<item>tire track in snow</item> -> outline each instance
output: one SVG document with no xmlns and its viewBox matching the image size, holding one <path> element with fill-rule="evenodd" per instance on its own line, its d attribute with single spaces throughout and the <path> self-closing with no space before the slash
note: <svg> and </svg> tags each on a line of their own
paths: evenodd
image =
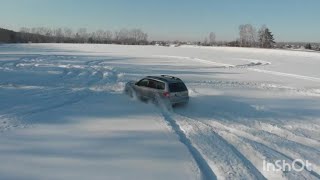
<svg viewBox="0 0 320 180">
<path fill-rule="evenodd" d="M 280 144 L 269 139 L 265 139 L 268 137 L 266 136 L 262 136 L 262 137 L 257 134 L 250 132 L 256 130 L 246 127 L 247 131 L 244 131 L 240 126 L 239 128 L 229 127 L 218 122 L 214 121 L 209 121 L 212 123 L 204 123 L 207 124 L 213 127 L 217 128 L 223 135 L 224 133 L 223 137 L 225 137 L 235 144 L 242 144 L 240 143 L 235 142 L 235 139 L 238 138 L 244 139 L 247 141 L 242 143 L 249 144 L 250 144 L 253 148 L 252 143 L 248 143 L 248 141 L 255 143 L 260 144 L 260 146 L 267 147 L 267 149 L 263 149 L 263 153 L 262 154 L 266 154 L 266 153 L 270 154 L 270 150 L 277 153 L 283 155 L 281 156 L 293 162 L 295 158 L 296 159 L 305 159 L 310 161 L 313 165 L 316 170 L 304 172 L 306 173 L 310 172 L 309 173 L 315 177 L 319 177 L 319 175 L 316 171 L 318 168 L 317 164 L 312 160 L 305 157 L 297 156 L 294 155 L 294 153 L 300 153 L 299 151 L 297 152 L 291 152 L 291 149 L 285 150 L 286 149 L 280 147 L 281 143 Z M 256 148 L 255 147 L 253 152 L 252 153 L 258 154 L 254 151 L 259 151 L 258 153 L 261 154 L 261 152 L 262 151 Z M 289 140 L 283 139 L 284 144 L 288 144 Z M 264 160 L 267 160 L 271 161 L 275 158 L 272 159 L 268 158 Z M 297 145 L 298 149 L 304 148 Z M 313 154 L 313 158 L 314 157 L 318 156 L 315 154 Z M 239 149 L 243 146 L 245 145 L 240 145 Z M 318 149 L 314 149 L 317 153 Z M 264 159 L 260 159 L 262 163 L 263 160 Z M 259 132 L 265 132 L 263 131 L 256 131 Z M 235 136 L 231 138 L 230 136 Z M 294 143 L 296 142 L 292 142 L 290 143 Z M 283 158 L 281 159 L 279 160 L 283 160 Z M 313 149 L 311 146 L 310 148 Z"/>
<path fill-rule="evenodd" d="M 57 109 L 74 104 L 79 102 L 90 95 L 89 91 L 85 90 L 79 91 L 75 91 L 71 89 L 59 88 L 44 88 L 37 91 L 30 93 L 25 94 L 30 98 L 26 100 L 26 104 L 24 103 L 20 104 L 20 103 L 13 107 L 8 107 L 0 111 L 1 115 L 0 118 L 2 120 L 1 116 L 6 117 L 7 121 L 5 122 L 12 122 L 14 121 L 17 127 L 22 125 L 25 127 L 28 122 L 24 121 L 25 117 L 48 111 Z M 20 89 L 19 87 L 16 89 Z"/>
<path fill-rule="evenodd" d="M 55 104 L 44 107 L 42 107 L 32 110 L 23 113 L 20 115 L 26 116 L 38 113 L 40 113 L 52 110 L 61 108 L 62 107 L 67 106 L 78 103 L 84 99 L 89 96 L 89 93 L 85 93 L 81 94 L 80 93 L 76 93 L 74 97 L 68 99 L 68 100 Z"/>
<path fill-rule="evenodd" d="M 229 131 L 220 129 L 216 131 L 225 139 L 231 144 L 235 147 L 260 171 L 262 175 L 268 179 L 275 179 L 279 180 L 286 179 L 282 176 L 284 176 L 283 172 L 272 172 L 271 174 L 267 172 L 265 172 L 262 166 L 262 163 L 265 158 L 266 160 L 266 157 L 259 152 L 252 146 L 248 143 L 243 141 L 241 136 L 238 136 Z"/>
<path fill-rule="evenodd" d="M 212 122 L 214 124 L 203 122 L 195 119 L 191 119 L 187 116 L 181 115 L 184 119 L 184 117 L 188 119 L 188 121 L 196 121 L 212 129 L 213 133 L 217 132 L 217 135 L 221 137 L 220 139 L 226 142 L 226 145 L 230 145 L 232 151 L 225 151 L 229 154 L 234 152 L 243 161 L 245 165 L 249 166 L 250 170 L 254 169 L 254 173 L 261 173 L 263 176 L 271 178 L 277 177 L 278 178 L 282 176 L 289 177 L 299 177 L 315 179 L 320 178 L 320 176 L 316 170 L 308 171 L 305 167 L 303 174 L 296 175 L 298 173 L 293 172 L 288 175 L 289 172 L 285 172 L 281 171 L 280 173 L 269 173 L 264 171 L 261 166 L 258 171 L 256 168 L 258 168 L 264 160 L 274 163 L 274 159 L 285 160 L 292 162 L 297 158 L 291 157 L 280 150 L 272 146 L 272 142 L 265 141 L 258 136 L 249 133 L 238 129 L 234 129 L 226 126 L 216 121 Z M 249 160 L 242 154 L 240 150 L 245 153 Z M 259 144 L 260 148 L 256 148 L 255 144 Z M 312 167 L 317 169 L 316 164 L 313 163 L 314 167 Z M 251 152 L 247 152 L 250 147 Z M 240 140 L 242 139 L 246 140 L 243 142 Z M 303 167 L 301 165 L 297 164 L 299 167 Z M 269 155 L 273 153 L 275 155 Z M 252 160 L 255 163 L 251 163 Z M 179 116 L 181 114 L 177 113 Z M 265 147 L 263 149 L 260 147 Z"/>
<path fill-rule="evenodd" d="M 316 82 L 320 82 L 320 78 L 314 77 L 306 76 L 295 74 L 279 72 L 275 71 L 265 70 L 253 68 L 249 68 L 247 69 L 251 71 L 258 72 L 268 74 L 280 76 L 286 77 L 290 77 L 303 80 L 307 80 Z"/>
<path fill-rule="evenodd" d="M 11 116 L 4 115 L 0 115 L 0 133 L 1 133 L 12 130 L 13 129 L 21 128 L 25 128 L 29 126 L 28 125 L 24 123 L 20 122 L 15 118 L 9 117 Z"/>
<path fill-rule="evenodd" d="M 39 77 L 35 77 L 35 79 L 40 78 L 40 74 L 48 75 L 53 71 L 61 73 L 54 74 L 52 80 L 43 83 L 42 81 L 40 84 L 36 81 L 24 81 L 24 77 L 22 76 L 17 80 L 0 84 L 0 88 L 16 90 L 24 94 L 27 93 L 28 103 L 20 102 L 13 107 L 8 107 L 0 111 L 0 130 L 8 129 L 9 126 L 14 128 L 22 124 L 24 119 L 28 116 L 56 109 L 74 104 L 80 101 L 94 93 L 106 91 L 118 92 L 122 91 L 123 83 L 118 81 L 124 74 L 120 73 L 113 67 L 102 65 L 106 60 L 91 60 L 90 57 L 64 56 L 38 55 L 36 56 L 24 57 L 17 60 L 3 61 L 0 62 L 0 68 L 10 68 L 12 71 L 32 73 L 36 72 Z"/>
<path fill-rule="evenodd" d="M 178 135 L 180 142 L 185 145 L 188 150 L 196 162 L 199 169 L 201 173 L 201 179 L 204 180 L 212 180 L 217 179 L 216 175 L 215 174 L 210 167 L 206 161 L 202 156 L 200 152 L 193 146 L 191 141 L 188 138 L 184 132 L 181 128 L 177 123 L 175 119 L 173 119 L 171 114 L 169 113 L 171 112 L 162 111 L 162 114 L 164 118 L 169 124 L 172 128 L 174 132 Z"/>
<path fill-rule="evenodd" d="M 216 68 L 244 68 L 256 66 L 261 66 L 268 65 L 272 64 L 270 62 L 254 59 L 249 59 L 235 58 L 233 59 L 244 61 L 249 61 L 250 63 L 236 65 L 217 62 L 216 62 L 209 60 L 193 57 L 174 56 L 165 55 L 155 55 L 152 57 L 165 58 L 171 58 L 185 60 L 190 60 L 203 63 L 205 64 L 212 65 L 216 66 Z"/>
<path fill-rule="evenodd" d="M 204 81 L 191 82 L 187 84 L 194 86 L 194 87 L 203 86 L 213 88 L 241 88 L 246 89 L 244 88 L 263 90 L 274 91 L 283 92 L 283 91 L 287 92 L 291 94 L 296 94 L 304 96 L 320 96 L 320 89 L 316 89 L 296 88 L 288 86 L 284 86 L 279 84 L 263 83 L 246 82 L 225 80 L 206 80 Z"/>
<path fill-rule="evenodd" d="M 287 129 L 283 128 L 283 127 L 266 123 L 262 122 L 261 122 L 254 126 L 255 131 L 256 130 L 258 130 L 263 131 L 268 133 L 273 134 L 281 138 L 283 138 L 302 145 L 313 148 L 318 152 L 320 152 L 320 141 L 318 140 L 305 137 L 297 135 Z"/>
<path fill-rule="evenodd" d="M 237 65 L 229 64 L 214 62 L 214 61 L 197 58 L 188 57 L 178 56 L 158 55 L 155 55 L 152 57 L 165 58 L 171 58 L 187 60 L 191 60 L 206 64 L 213 65 L 220 67 L 227 68 L 246 68 L 247 70 L 256 72 L 274 75 L 278 76 L 289 77 L 303 80 L 307 80 L 316 82 L 320 82 L 320 78 L 316 77 L 307 76 L 289 73 L 280 72 L 253 68 L 251 67 L 255 66 L 268 65 L 272 64 L 269 62 L 255 59 L 251 59 L 233 58 L 235 59 L 248 61 L 252 62 L 249 64 Z"/>
<path fill-rule="evenodd" d="M 275 148 L 280 153 L 284 154 L 288 154 L 286 158 L 291 160 L 299 158 L 302 159 L 308 159 L 306 152 L 312 152 L 312 157 L 318 157 L 319 151 L 315 147 L 320 145 L 318 141 L 313 141 L 305 137 L 296 136 L 291 133 L 287 130 L 283 130 L 279 128 L 276 128 L 276 132 L 271 131 L 269 126 L 265 127 L 267 123 L 262 124 L 264 125 L 256 125 L 250 128 L 244 125 L 242 128 L 237 126 L 235 127 L 230 127 L 219 122 L 214 120 L 200 121 L 194 118 L 194 120 L 207 125 L 213 128 L 213 131 L 220 135 L 224 139 L 232 145 L 238 147 L 234 149 L 242 155 L 243 153 L 254 165 L 263 175 L 269 179 L 273 179 L 275 177 L 279 177 L 284 176 L 279 173 L 275 174 L 264 172 L 261 166 L 263 159 L 261 153 L 257 152 L 257 149 L 253 148 L 236 139 L 241 138 L 248 138 L 255 142 L 261 143 L 270 148 Z M 310 172 L 313 176 L 318 177 L 318 170 L 317 161 L 308 160 L 314 165 L 315 171 Z M 259 135 L 259 132 L 274 133 L 274 135 L 270 134 L 272 138 L 267 138 L 270 136 L 263 136 Z M 286 145 L 281 149 L 282 142 Z M 291 149 L 290 147 L 297 147 L 296 150 Z M 251 153 L 247 153 L 249 148 L 251 149 Z M 278 141 L 274 141 L 277 135 Z M 266 132 L 269 128 L 270 132 Z M 287 132 L 283 135 L 283 131 Z M 200 94 L 199 93 L 195 91 L 196 94 Z M 284 135 L 291 135 L 288 137 Z M 188 118 L 188 117 L 181 114 L 183 116 Z M 191 122 L 193 120 L 189 118 Z"/>
<path fill-rule="evenodd" d="M 235 65 L 228 64 L 215 62 L 214 61 L 206 60 L 198 58 L 186 57 L 181 56 L 177 56 L 161 55 L 153 55 L 153 57 L 164 58 L 171 58 L 185 60 L 192 60 L 198 62 L 204 63 L 205 64 L 214 65 L 220 67 L 235 67 Z"/>
<path fill-rule="evenodd" d="M 212 172 L 215 172 L 215 177 L 222 178 L 232 179 L 236 178 L 249 179 L 266 179 L 254 165 L 239 151 L 231 144 L 218 134 L 216 133 L 214 128 L 206 124 L 194 119 L 172 112 L 168 112 L 163 114 L 165 118 L 174 129 L 174 130 L 179 136 L 183 136 L 183 141 L 180 141 L 184 144 L 189 148 L 196 149 L 198 153 L 196 155 L 192 154 L 202 172 L 201 164 L 205 163 Z M 185 140 L 187 143 L 186 145 Z"/>
<path fill-rule="evenodd" d="M 285 138 L 283 138 L 265 131 L 257 131 L 251 130 L 254 132 L 249 132 L 254 136 L 259 136 L 262 143 L 275 150 L 282 154 L 287 156 L 287 158 L 292 159 L 292 161 L 295 159 L 300 159 L 309 160 L 313 165 L 314 171 L 319 172 L 320 172 L 319 162 L 320 152 L 318 148 L 303 145 L 303 144 L 292 141 Z"/>
<path fill-rule="evenodd" d="M 272 162 L 274 165 L 275 161 L 276 160 L 285 160 L 291 164 L 295 159 L 290 157 L 287 155 L 262 143 L 245 138 L 243 138 L 246 143 L 248 143 L 255 147 L 256 150 L 263 154 L 267 157 L 267 161 Z M 306 167 L 304 167 L 302 172 L 289 171 L 283 171 L 285 176 L 289 179 L 320 179 L 320 175 L 314 171 L 313 170 L 309 171 Z M 298 163 L 295 165 L 298 165 L 301 169 L 302 165 Z"/>
<path fill-rule="evenodd" d="M 198 148 L 202 155 L 207 160 L 211 167 L 219 178 L 236 179 L 234 178 L 247 179 L 266 179 L 260 171 L 252 164 L 250 160 L 245 157 L 235 146 L 231 144 L 219 134 L 217 130 L 213 127 L 201 121 L 187 117 L 178 113 L 174 113 L 173 115 L 178 123 L 183 128 L 181 128 L 193 143 L 194 147 Z"/>
</svg>

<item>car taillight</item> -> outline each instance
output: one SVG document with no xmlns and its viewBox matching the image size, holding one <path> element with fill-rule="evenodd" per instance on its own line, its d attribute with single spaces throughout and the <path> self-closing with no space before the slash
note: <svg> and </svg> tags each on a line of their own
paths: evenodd
<svg viewBox="0 0 320 180">
<path fill-rule="evenodd" d="M 166 97 L 170 97 L 170 93 L 169 92 L 165 92 L 162 94 Z"/>
</svg>

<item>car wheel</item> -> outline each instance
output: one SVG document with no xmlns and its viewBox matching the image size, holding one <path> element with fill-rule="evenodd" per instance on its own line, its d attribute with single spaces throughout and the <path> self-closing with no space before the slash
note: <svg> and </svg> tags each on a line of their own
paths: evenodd
<svg viewBox="0 0 320 180">
<path fill-rule="evenodd" d="M 132 88 L 131 87 L 127 87 L 125 91 L 125 92 L 129 97 L 133 98 L 134 97 L 134 93 Z"/>
<path fill-rule="evenodd" d="M 172 105 L 169 99 L 164 98 L 159 96 L 160 95 L 157 95 L 154 100 L 154 103 L 159 107 L 164 110 L 168 111 L 172 111 Z"/>
</svg>

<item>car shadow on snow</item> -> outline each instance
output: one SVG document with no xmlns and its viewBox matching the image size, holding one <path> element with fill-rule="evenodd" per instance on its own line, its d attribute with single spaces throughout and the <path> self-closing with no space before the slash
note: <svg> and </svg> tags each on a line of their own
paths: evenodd
<svg viewBox="0 0 320 180">
<path fill-rule="evenodd" d="M 315 107 L 319 107 L 319 101 L 310 99 L 309 100 L 293 99 L 274 99 L 235 97 L 237 96 L 212 95 L 214 96 L 197 96 L 191 97 L 188 106 L 178 106 L 173 110 L 176 112 L 194 119 L 212 119 L 224 121 L 232 123 L 233 122 L 250 124 L 259 121 L 274 123 L 286 123 L 291 121 L 302 122 L 306 120 L 314 119 L 320 117 L 320 111 Z"/>
</svg>

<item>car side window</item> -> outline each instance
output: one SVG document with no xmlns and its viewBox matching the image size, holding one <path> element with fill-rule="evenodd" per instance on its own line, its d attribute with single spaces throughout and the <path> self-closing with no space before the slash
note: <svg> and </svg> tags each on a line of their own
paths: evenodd
<svg viewBox="0 0 320 180">
<path fill-rule="evenodd" d="M 144 79 L 140 81 L 136 84 L 141 87 L 146 87 L 154 89 L 163 90 L 165 89 L 165 83 L 150 79 Z"/>
<path fill-rule="evenodd" d="M 139 81 L 137 85 L 143 87 L 148 87 L 149 82 L 148 79 L 144 79 L 140 81 Z"/>
<path fill-rule="evenodd" d="M 149 88 L 156 89 L 157 83 L 157 81 L 153 80 L 149 80 L 148 88 L 149 86 Z"/>
<path fill-rule="evenodd" d="M 161 82 L 157 82 L 156 87 L 156 89 L 160 90 L 164 90 L 165 88 L 165 83 Z"/>
</svg>

